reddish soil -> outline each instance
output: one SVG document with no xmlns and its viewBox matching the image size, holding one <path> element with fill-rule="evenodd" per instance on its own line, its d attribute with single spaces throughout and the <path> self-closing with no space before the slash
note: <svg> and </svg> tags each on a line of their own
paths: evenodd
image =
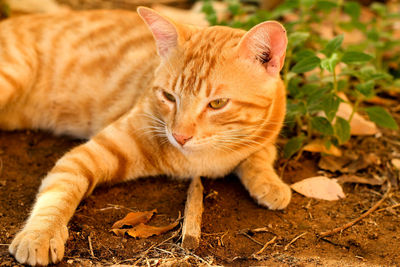
<svg viewBox="0 0 400 267">
<path fill-rule="evenodd" d="M 337 201 L 323 201 L 305 198 L 295 192 L 290 206 L 285 211 L 271 211 L 256 205 L 235 176 L 217 180 L 203 179 L 205 195 L 201 245 L 194 252 L 184 251 L 179 245 L 180 235 L 159 246 L 155 246 L 172 235 L 173 231 L 160 236 L 137 240 L 127 237 L 118 237 L 109 232 L 111 225 L 131 210 L 150 210 L 156 208 L 159 212 L 150 223 L 154 225 L 164 225 L 175 220 L 179 212 L 183 213 L 189 181 L 178 181 L 163 177 L 142 179 L 122 184 L 97 188 L 91 196 L 82 202 L 69 225 L 70 236 L 67 242 L 65 256 L 59 266 L 77 266 L 123 264 L 148 264 L 165 263 L 185 266 L 206 264 L 233 265 L 314 266 L 363 265 L 367 266 L 386 265 L 399 266 L 400 262 L 399 214 L 395 208 L 377 211 L 347 230 L 324 239 L 319 239 L 316 234 L 344 224 L 360 216 L 382 197 L 386 187 L 354 184 L 345 184 L 344 188 L 347 198 Z M 60 156 L 72 147 L 82 142 L 39 132 L 0 132 L 0 157 L 2 164 L 0 179 L 0 266 L 14 266 L 19 264 L 8 254 L 8 245 L 28 215 L 41 179 Z M 365 153 L 373 152 L 381 158 L 381 163 L 363 170 L 364 174 L 373 173 L 388 176 L 392 182 L 397 181 L 399 172 L 387 167 L 391 157 L 400 157 L 400 150 L 398 133 L 390 132 L 384 135 L 390 137 L 390 144 L 383 138 L 376 139 L 372 137 L 353 139 L 348 150 L 359 150 Z M 290 183 L 315 175 L 318 171 L 317 162 L 319 156 L 306 154 L 297 162 L 293 161 L 287 166 L 284 177 Z M 380 208 L 392 206 L 400 201 L 400 192 L 395 187 L 388 198 Z M 256 259 L 251 255 L 260 250 L 264 244 L 276 236 L 275 241 Z M 265 231 L 257 233 L 251 230 L 264 227 Z M 277 163 L 279 170 L 285 161 L 281 160 Z M 291 241 L 299 235 L 303 235 L 290 245 Z M 91 240 L 93 256 L 89 244 L 89 235 Z"/>
</svg>

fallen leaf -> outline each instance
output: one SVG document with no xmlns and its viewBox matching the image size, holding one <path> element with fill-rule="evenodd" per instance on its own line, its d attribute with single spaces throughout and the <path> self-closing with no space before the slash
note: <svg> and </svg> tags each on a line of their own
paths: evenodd
<svg viewBox="0 0 400 267">
<path fill-rule="evenodd" d="M 140 223 L 147 223 L 157 211 L 156 209 L 155 209 L 151 211 L 139 212 L 131 212 L 127 214 L 124 218 L 118 221 L 113 224 L 112 229 L 116 229 L 120 228 L 124 226 L 134 226 Z"/>
<path fill-rule="evenodd" d="M 390 99 L 386 98 L 384 98 L 377 96 L 372 97 L 374 98 L 367 99 L 364 101 L 373 104 L 388 106 L 394 105 L 398 102 L 395 100 Z"/>
<path fill-rule="evenodd" d="M 358 159 L 349 164 L 344 170 L 343 168 L 343 172 L 350 173 L 355 173 L 359 171 L 360 170 L 365 169 L 371 165 L 376 164 L 374 165 L 379 165 L 381 162 L 379 158 L 374 154 L 372 153 L 370 153 L 366 155 L 360 155 Z"/>
<path fill-rule="evenodd" d="M 375 178 L 368 178 L 362 177 L 355 175 L 344 175 L 337 178 L 337 182 L 340 183 L 356 183 L 361 184 L 378 185 L 382 185 L 384 182 L 384 180 L 380 180 Z"/>
<path fill-rule="evenodd" d="M 173 229 L 174 228 L 179 224 L 179 220 L 178 220 L 173 223 L 169 225 L 160 227 L 152 226 L 141 223 L 138 225 L 132 228 L 128 229 L 126 233 L 130 236 L 136 238 L 147 238 L 154 235 L 159 235 L 163 233 Z"/>
<path fill-rule="evenodd" d="M 399 170 L 400 170 L 400 159 L 394 158 L 396 159 L 392 159 L 391 162 L 394 167 Z"/>
<path fill-rule="evenodd" d="M 126 228 L 124 229 L 111 229 L 111 233 L 112 231 L 115 235 L 120 236 L 124 236 L 125 234 L 130 228 Z"/>
<path fill-rule="evenodd" d="M 371 121 L 366 119 L 356 112 L 357 113 L 354 113 L 353 117 L 350 123 L 351 131 L 351 135 L 357 135 L 355 136 L 366 135 L 373 135 L 377 133 L 378 133 L 378 128 L 377 128 L 375 123 Z M 352 113 L 353 109 L 351 105 L 347 103 L 342 102 L 339 106 L 336 116 L 338 116 L 343 118 L 347 120 L 349 119 Z M 348 99 L 346 95 L 340 92 L 339 91 L 338 95 L 342 100 L 348 101 Z"/>
<path fill-rule="evenodd" d="M 338 156 L 338 157 L 342 155 L 342 152 L 336 147 L 337 146 L 331 145 L 329 149 L 327 148 L 326 147 L 322 140 L 315 140 L 304 146 L 303 150 L 305 151 L 314 152 L 324 153 L 336 156 Z"/>
<path fill-rule="evenodd" d="M 326 156 L 322 156 L 318 164 L 319 169 L 328 170 L 332 172 L 341 171 L 343 171 L 344 166 L 345 166 L 350 163 L 351 160 L 345 157 L 337 157 L 328 155 Z"/>
<path fill-rule="evenodd" d="M 316 176 L 318 177 L 313 177 L 305 179 L 301 181 L 291 185 L 291 188 L 295 191 L 307 197 L 315 198 L 319 199 L 328 200 L 337 200 L 345 197 L 342 187 L 338 184 L 336 180 L 332 179 L 322 176 Z"/>
</svg>

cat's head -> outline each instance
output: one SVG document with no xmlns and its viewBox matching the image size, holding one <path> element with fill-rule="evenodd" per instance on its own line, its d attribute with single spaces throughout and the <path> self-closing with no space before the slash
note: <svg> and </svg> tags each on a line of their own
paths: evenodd
<svg viewBox="0 0 400 267">
<path fill-rule="evenodd" d="M 156 72 L 153 88 L 154 96 L 154 132 L 168 139 L 170 143 L 183 152 L 214 152 L 229 153 L 242 150 L 247 151 L 257 149 L 261 144 L 273 140 L 280 131 L 285 111 L 285 93 L 279 74 L 284 62 L 287 41 L 286 32 L 282 25 L 271 20 L 257 25 L 247 32 L 242 30 L 219 26 L 203 28 L 176 23 L 147 8 L 139 8 L 138 12 L 150 29 L 155 39 L 161 62 Z"/>
</svg>

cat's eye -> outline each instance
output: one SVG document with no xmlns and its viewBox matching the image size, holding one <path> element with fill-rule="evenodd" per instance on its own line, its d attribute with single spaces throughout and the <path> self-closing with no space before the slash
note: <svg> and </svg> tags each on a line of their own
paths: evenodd
<svg viewBox="0 0 400 267">
<path fill-rule="evenodd" d="M 165 91 L 163 91 L 163 95 L 168 101 L 172 102 L 176 102 L 176 101 L 175 97 L 171 94 Z"/>
<path fill-rule="evenodd" d="M 224 107 L 229 101 L 229 99 L 227 98 L 221 98 L 219 99 L 218 99 L 211 101 L 208 105 L 210 108 L 215 109 L 220 109 Z"/>
</svg>

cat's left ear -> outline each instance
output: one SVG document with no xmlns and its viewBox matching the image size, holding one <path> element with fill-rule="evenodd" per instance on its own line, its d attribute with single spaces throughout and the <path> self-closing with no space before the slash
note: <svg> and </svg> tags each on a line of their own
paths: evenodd
<svg viewBox="0 0 400 267">
<path fill-rule="evenodd" d="M 165 57 L 174 49 L 178 46 L 178 31 L 176 27 L 173 22 L 166 18 L 161 15 L 155 11 L 149 8 L 144 7 L 140 7 L 136 10 L 140 16 L 144 21 L 147 25 L 152 33 L 154 38 L 156 42 L 158 53 L 161 57 Z"/>
<path fill-rule="evenodd" d="M 278 75 L 283 66 L 286 52 L 287 42 L 286 30 L 281 24 L 275 21 L 266 21 L 255 26 L 246 33 L 242 38 L 239 45 L 239 55 L 256 61 L 264 66 L 269 74 L 276 76 Z"/>
</svg>

